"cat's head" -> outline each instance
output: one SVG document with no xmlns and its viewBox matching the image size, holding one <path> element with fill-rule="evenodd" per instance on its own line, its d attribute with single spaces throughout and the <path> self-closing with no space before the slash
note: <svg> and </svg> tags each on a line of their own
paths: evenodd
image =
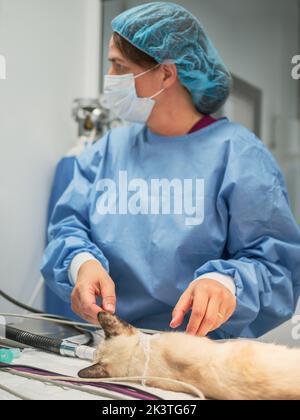
<svg viewBox="0 0 300 420">
<path fill-rule="evenodd" d="M 99 378 L 120 377 L 124 377 L 128 376 L 128 369 L 132 360 L 131 360 L 139 342 L 140 331 L 131 325 L 122 320 L 115 315 L 105 312 L 101 312 L 98 316 L 99 322 L 105 333 L 105 339 L 101 343 L 98 350 L 96 359 L 97 363 L 79 372 L 79 377 L 84 378 Z"/>
</svg>

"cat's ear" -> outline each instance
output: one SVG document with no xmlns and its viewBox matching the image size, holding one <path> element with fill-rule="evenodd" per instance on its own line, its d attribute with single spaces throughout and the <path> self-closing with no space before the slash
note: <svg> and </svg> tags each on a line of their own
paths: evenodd
<svg viewBox="0 0 300 420">
<path fill-rule="evenodd" d="M 78 373 L 78 376 L 83 379 L 98 379 L 107 378 L 109 377 L 108 373 L 105 368 L 105 367 L 102 366 L 100 362 L 96 364 L 82 370 Z"/>
<path fill-rule="evenodd" d="M 99 324 L 103 329 L 105 333 L 105 338 L 107 339 L 118 336 L 123 335 L 131 336 L 135 334 L 139 331 L 131 325 L 122 320 L 115 315 L 113 315 L 107 312 L 100 312 L 98 315 Z"/>
</svg>

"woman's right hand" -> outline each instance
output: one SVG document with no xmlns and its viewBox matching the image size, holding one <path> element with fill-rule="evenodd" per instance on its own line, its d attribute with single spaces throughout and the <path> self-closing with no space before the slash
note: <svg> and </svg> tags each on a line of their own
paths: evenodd
<svg viewBox="0 0 300 420">
<path fill-rule="evenodd" d="M 104 311 L 114 313 L 115 311 L 116 303 L 115 284 L 109 275 L 99 262 L 92 260 L 83 264 L 79 270 L 77 283 L 71 295 L 72 310 L 83 319 L 93 324 L 98 324 L 98 313 Z M 102 308 L 97 306 L 96 299 L 98 296 L 102 298 Z"/>
</svg>

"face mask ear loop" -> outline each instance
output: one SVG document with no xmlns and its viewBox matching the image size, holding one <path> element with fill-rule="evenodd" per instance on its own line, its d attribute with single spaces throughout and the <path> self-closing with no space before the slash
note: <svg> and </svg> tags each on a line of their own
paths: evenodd
<svg viewBox="0 0 300 420">
<path fill-rule="evenodd" d="M 147 71 L 140 74 L 134 77 L 136 79 L 142 76 L 147 74 L 160 66 L 162 65 L 159 62 L 156 66 L 151 69 L 147 70 Z M 149 99 L 153 99 L 159 95 L 164 91 L 165 91 L 165 88 L 162 89 L 157 93 L 149 98 Z"/>
<path fill-rule="evenodd" d="M 149 98 L 152 99 L 153 99 L 158 96 L 167 89 L 165 88 L 162 89 L 157 93 L 151 97 Z"/>
<path fill-rule="evenodd" d="M 156 66 L 138 75 L 134 76 L 135 79 L 139 78 L 149 73 L 160 66 L 162 64 L 157 64 Z"/>
</svg>

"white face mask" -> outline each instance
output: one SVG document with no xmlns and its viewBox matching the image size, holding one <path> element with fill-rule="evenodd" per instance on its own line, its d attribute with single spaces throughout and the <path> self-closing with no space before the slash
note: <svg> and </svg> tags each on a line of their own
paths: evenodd
<svg viewBox="0 0 300 420">
<path fill-rule="evenodd" d="M 163 92 L 165 89 L 161 90 L 150 98 L 141 98 L 137 96 L 135 84 L 135 79 L 139 78 L 160 66 L 160 63 L 157 66 L 136 76 L 132 74 L 114 76 L 106 75 L 104 83 L 104 94 L 101 96 L 100 101 L 103 107 L 109 109 L 114 113 L 116 117 L 120 118 L 129 122 L 141 123 L 145 123 L 149 118 L 155 104 L 154 98 Z"/>
</svg>

